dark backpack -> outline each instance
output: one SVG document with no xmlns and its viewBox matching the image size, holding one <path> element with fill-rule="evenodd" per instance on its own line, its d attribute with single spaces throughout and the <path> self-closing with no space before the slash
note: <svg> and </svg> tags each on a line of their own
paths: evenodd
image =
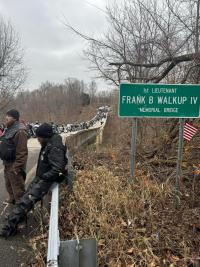
<svg viewBox="0 0 200 267">
<path fill-rule="evenodd" d="M 0 146 L 0 158 L 4 161 L 14 161 L 16 157 L 16 149 L 15 145 L 13 141 L 13 139 L 7 139 L 2 137 L 0 141 L 1 141 Z"/>
</svg>

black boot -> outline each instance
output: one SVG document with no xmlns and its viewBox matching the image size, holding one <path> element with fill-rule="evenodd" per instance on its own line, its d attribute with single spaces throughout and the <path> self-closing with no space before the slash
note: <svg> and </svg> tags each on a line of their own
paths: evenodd
<svg viewBox="0 0 200 267">
<path fill-rule="evenodd" d="M 14 236 L 17 232 L 17 227 L 12 226 L 7 224 L 7 225 L 4 226 L 1 231 L 0 236 L 4 237 L 6 239 L 11 236 Z"/>
</svg>

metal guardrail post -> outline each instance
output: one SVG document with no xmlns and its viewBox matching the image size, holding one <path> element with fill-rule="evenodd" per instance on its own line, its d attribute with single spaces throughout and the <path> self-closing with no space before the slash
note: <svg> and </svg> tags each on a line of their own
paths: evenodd
<svg viewBox="0 0 200 267">
<path fill-rule="evenodd" d="M 59 186 L 56 182 L 55 185 L 54 183 L 51 190 L 52 192 L 52 196 L 51 205 L 50 218 L 49 229 L 48 246 L 47 263 L 47 267 L 58 267 L 58 259 L 60 243 L 59 233 L 58 224 L 58 217 L 59 197 Z"/>
</svg>

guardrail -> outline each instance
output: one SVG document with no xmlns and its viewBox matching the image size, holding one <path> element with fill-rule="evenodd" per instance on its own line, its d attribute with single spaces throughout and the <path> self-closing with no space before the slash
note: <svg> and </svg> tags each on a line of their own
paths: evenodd
<svg viewBox="0 0 200 267">
<path fill-rule="evenodd" d="M 52 187 L 51 189 L 52 193 L 51 208 L 50 215 L 49 234 L 48 245 L 47 264 L 48 267 L 58 267 L 58 259 L 60 243 L 59 233 L 58 226 L 58 219 L 59 199 L 59 186 L 56 182 Z"/>
<path fill-rule="evenodd" d="M 48 267 L 58 267 L 59 265 L 58 259 L 59 255 L 60 243 L 59 231 L 58 222 L 59 198 L 59 186 L 56 182 L 52 187 L 51 189 L 52 193 L 51 208 L 50 215 L 49 230 L 48 243 L 47 266 Z M 93 138 L 99 134 L 99 131 L 103 129 L 106 123 L 107 117 L 106 118 L 103 124 L 97 127 L 93 127 L 93 129 L 83 130 L 74 134 L 72 134 L 72 136 L 69 136 L 71 143 L 73 139 L 73 145 L 75 149 L 81 146 L 89 141 L 89 139 Z"/>
</svg>

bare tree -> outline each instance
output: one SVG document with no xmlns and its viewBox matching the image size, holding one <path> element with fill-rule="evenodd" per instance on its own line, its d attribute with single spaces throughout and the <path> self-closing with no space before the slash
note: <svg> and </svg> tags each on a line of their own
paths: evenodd
<svg viewBox="0 0 200 267">
<path fill-rule="evenodd" d="M 143 83 L 199 83 L 200 77 L 199 25 L 200 21 L 200 0 L 165 0 L 161 1 L 157 0 L 124 0 L 123 2 L 115 1 L 108 5 L 105 12 L 109 23 L 108 31 L 104 34 L 96 38 L 91 37 L 82 33 L 70 25 L 66 23 L 66 26 L 81 37 L 88 41 L 88 49 L 84 52 L 91 63 L 91 69 L 98 72 L 99 77 L 117 86 L 121 82 L 126 81 L 134 83 L 138 82 Z M 161 140 L 163 150 L 173 144 L 172 140 L 175 142 L 177 134 L 177 120 L 173 120 L 172 123 L 167 122 L 165 127 L 166 147 Z M 156 127 L 155 119 L 151 126 Z M 161 150 L 160 146 L 157 151 Z"/>
<path fill-rule="evenodd" d="M 4 21 L 3 18 L 0 18 L 0 110 L 2 110 L 8 103 L 12 97 L 17 91 L 24 83 L 26 77 L 26 73 L 25 69 L 23 65 L 23 52 L 20 46 L 19 38 L 11 24 Z"/>
<path fill-rule="evenodd" d="M 85 106 L 90 104 L 90 98 L 87 92 L 88 85 L 83 82 L 75 78 L 67 78 L 63 83 L 57 84 L 47 81 L 41 84 L 39 88 L 30 92 L 26 91 L 18 92 L 18 93 L 11 103 L 20 109 L 22 116 L 28 121 L 32 122 L 38 120 L 42 122 L 46 121 L 49 122 L 66 123 L 75 122 L 81 113 L 84 105 Z M 102 102 L 103 101 L 106 96 L 102 98 Z M 95 103 L 97 102 L 95 99 Z"/>
<path fill-rule="evenodd" d="M 147 33 L 147 39 L 142 38 L 145 40 L 140 47 L 146 46 L 145 52 L 147 52 L 147 62 L 142 62 L 135 58 L 127 60 L 122 60 L 122 62 L 113 62 L 109 64 L 120 68 L 127 64 L 133 68 L 137 67 L 143 70 L 143 73 L 147 73 L 150 75 L 144 75 L 147 77 L 142 77 L 144 82 L 151 82 L 158 83 L 161 81 L 166 82 L 172 74 L 176 73 L 174 82 L 185 83 L 189 78 L 191 83 L 191 74 L 195 72 L 195 74 L 199 73 L 199 15 L 199 9 L 200 1 L 183 1 L 165 0 L 162 4 L 155 0 L 149 1 L 137 0 L 130 3 L 137 2 L 144 17 L 147 17 L 147 22 L 142 26 L 146 29 L 148 28 L 150 32 L 152 28 L 156 29 L 154 39 L 151 33 L 150 37 Z M 199 74 L 195 77 L 197 78 L 192 77 L 193 82 L 199 83 Z M 153 49 L 149 49 L 149 44 L 150 44 Z M 175 69 L 175 73 L 171 71 Z M 149 55 L 148 51 L 151 51 Z"/>
<path fill-rule="evenodd" d="M 164 82 L 172 80 L 175 82 L 184 83 L 193 80 L 197 83 L 199 79 L 199 75 L 197 75 L 197 68 L 199 71 L 199 12 L 200 0 L 188 0 L 184 1 L 168 0 L 161 1 L 155 0 L 127 0 L 120 4 L 116 2 L 109 5 L 106 10 L 107 18 L 110 26 L 108 32 L 96 39 L 92 37 L 84 35 L 70 25 L 66 24 L 66 26 L 86 40 L 88 41 L 88 48 L 85 53 L 91 63 L 91 69 L 99 72 L 99 77 L 118 85 L 121 81 L 140 82 L 151 82 L 155 83 Z M 194 80 L 193 73 L 196 77 Z"/>
</svg>

